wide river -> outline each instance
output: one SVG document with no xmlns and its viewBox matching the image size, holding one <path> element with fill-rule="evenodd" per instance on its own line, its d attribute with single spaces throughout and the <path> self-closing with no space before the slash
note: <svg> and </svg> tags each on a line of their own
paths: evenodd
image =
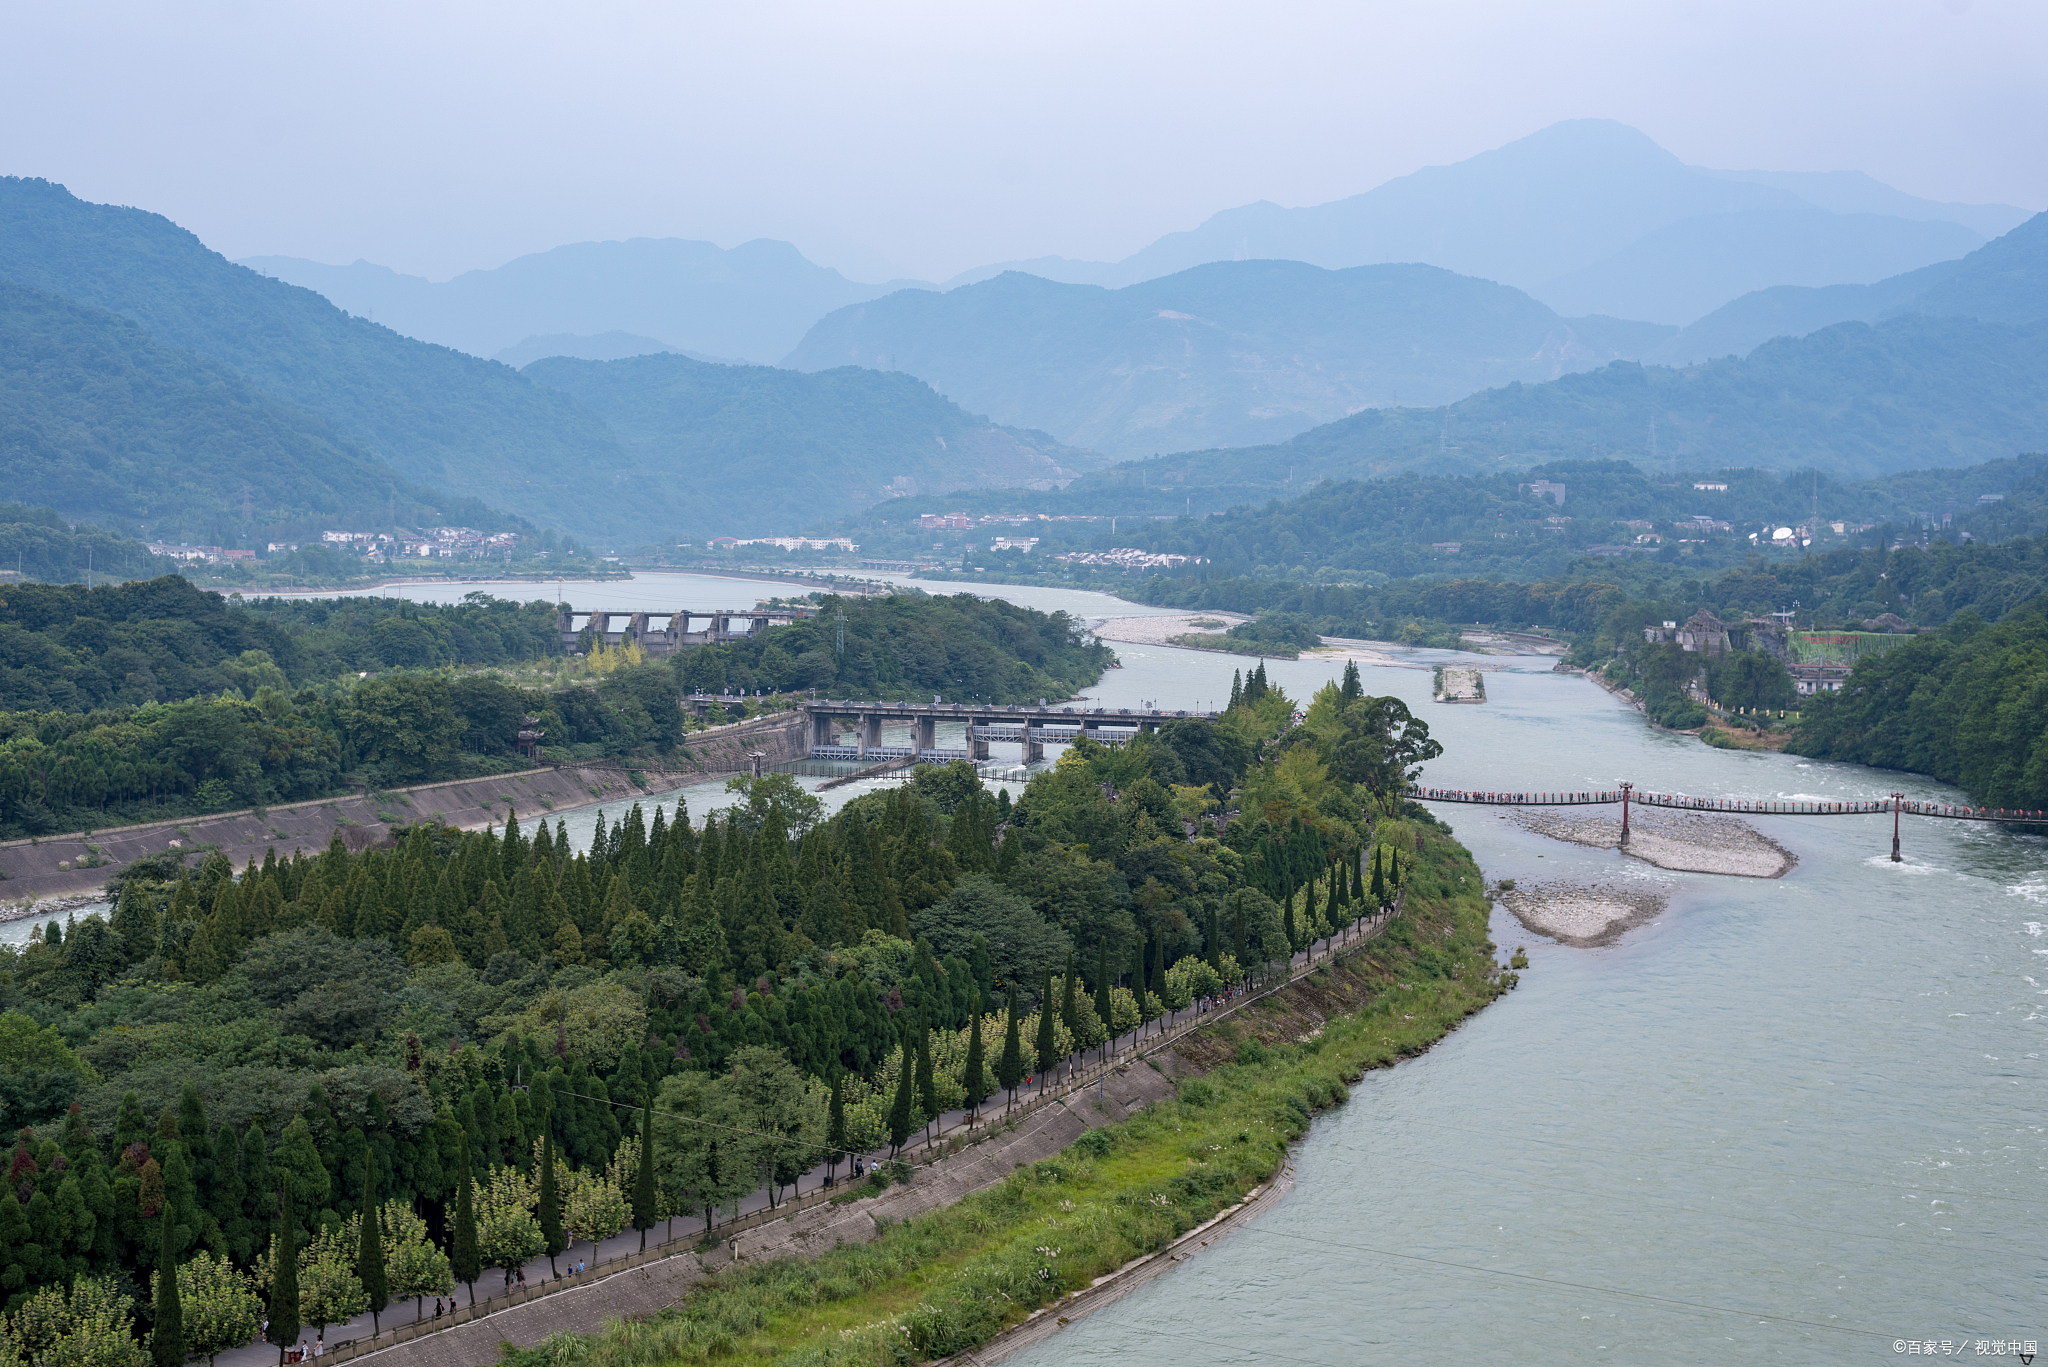
<svg viewBox="0 0 2048 1367">
<path fill-rule="evenodd" d="M 1298 1147 L 1291 1195 L 1249 1227 L 1012 1361 L 1025 1364 L 1450 1363 L 1843 1363 L 2048 1337 L 2048 1119 L 2043 1106 L 2044 998 L 2048 998 L 2048 841 L 1987 827 L 1908 819 L 1902 865 L 1889 862 L 1890 822 L 1878 817 L 1756 819 L 1800 861 L 1782 880 L 1663 873 L 1626 857 L 1535 837 L 1485 809 L 1444 807 L 1440 812 L 1494 880 L 1639 879 L 1669 891 L 1669 911 L 1604 950 L 1555 946 L 1496 911 L 1494 940 L 1530 949 L 1521 985 L 1422 1057 L 1370 1075 Z M 1489 677 L 1484 706 L 1432 706 L 1427 669 L 1367 667 L 1367 690 L 1403 697 L 1445 746 L 1425 781 L 1448 787 L 1557 789 L 1636 784 L 1703 795 L 1961 798 L 1953 789 L 1910 777 L 1777 755 L 1726 752 L 1653 730 L 1610 694 L 1521 658 Z M 1171 648 L 1118 646 L 1123 665 L 1088 694 L 1102 704 L 1189 707 L 1225 695 L 1237 658 Z M 565 586 L 565 597 L 588 606 L 744 606 L 777 588 L 752 581 L 646 574 L 630 584 Z M 1093 619 L 1149 611 L 1099 594 L 1004 587 L 1013 601 Z M 1268 673 L 1301 701 L 1342 668 L 1328 662 L 1271 662 Z M 714 784 L 687 793 L 697 814 L 717 798 Z M 569 817 L 579 837 L 594 819 L 588 810 Z"/>
</svg>

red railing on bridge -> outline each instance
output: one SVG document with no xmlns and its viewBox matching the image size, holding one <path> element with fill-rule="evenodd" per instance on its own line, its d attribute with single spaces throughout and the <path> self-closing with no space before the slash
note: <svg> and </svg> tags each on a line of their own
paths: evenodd
<svg viewBox="0 0 2048 1367">
<path fill-rule="evenodd" d="M 1810 816 L 1890 814 L 1896 813 L 1936 818 L 2028 824 L 2048 824 L 2048 811 L 1977 807 L 1914 801 L 1897 794 L 1881 799 L 1834 801 L 1697 796 L 1654 792 L 1625 785 L 1613 790 L 1567 791 L 1519 791 L 1463 790 L 1411 785 L 1406 794 L 1412 800 L 1512 806 L 1545 806 L 1633 804 L 1707 812 L 1742 814 Z"/>
</svg>

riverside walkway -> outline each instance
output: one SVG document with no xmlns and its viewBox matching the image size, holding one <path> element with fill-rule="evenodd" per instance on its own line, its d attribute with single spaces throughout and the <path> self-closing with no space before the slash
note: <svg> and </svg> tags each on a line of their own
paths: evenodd
<svg viewBox="0 0 2048 1367">
<path fill-rule="evenodd" d="M 834 1186 L 822 1164 L 808 1172 L 781 1198 L 759 1188 L 708 1229 L 689 1216 L 663 1221 L 665 1238 L 650 1233 L 641 1252 L 641 1234 L 627 1228 L 595 1245 L 579 1239 L 558 1260 L 539 1255 L 523 1264 L 521 1283 L 512 1285 L 505 1270 L 491 1267 L 476 1285 L 449 1297 L 450 1309 L 440 1317 L 421 1316 L 419 1305 L 396 1300 L 384 1314 L 394 1326 L 380 1331 L 368 1313 L 326 1327 L 322 1349 L 304 1367 L 375 1358 L 380 1367 L 476 1367 L 496 1360 L 504 1341 L 530 1347 L 559 1328 L 594 1333 L 610 1320 L 648 1314 L 680 1299 L 708 1267 L 698 1251 L 711 1253 L 711 1266 L 740 1255 L 740 1236 L 866 1188 L 843 1173 Z M 1371 911 L 1293 955 L 1282 973 L 1277 961 L 1220 997 L 1179 1009 L 1100 1044 L 1079 1050 L 1033 1078 L 1006 1102 L 1000 1089 L 975 1111 L 952 1110 L 939 1117 L 893 1156 L 886 1148 L 860 1154 L 871 1171 L 897 1161 L 912 1170 L 934 1170 L 968 1144 L 1038 1120 L 1093 1090 L 1099 1095 L 1113 1073 L 1170 1050 L 1189 1036 L 1283 990 L 1333 959 L 1344 959 L 1378 938 L 1405 907 L 1405 887 L 1391 905 Z M 273 1367 L 280 1349 L 260 1340 L 218 1354 L 211 1367 Z M 632 1284 L 625 1275 L 664 1264 L 673 1270 L 662 1282 Z M 623 1117 L 637 1116 L 637 1106 L 607 1101 Z M 556 1276 L 555 1269 L 580 1266 L 581 1274 Z M 311 1346 L 317 1332 L 308 1324 L 302 1337 Z M 525 1312 L 524 1324 L 508 1312 Z"/>
</svg>

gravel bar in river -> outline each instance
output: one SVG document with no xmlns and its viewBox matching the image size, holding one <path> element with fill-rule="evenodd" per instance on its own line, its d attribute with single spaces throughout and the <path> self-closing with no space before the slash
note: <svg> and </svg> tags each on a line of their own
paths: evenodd
<svg viewBox="0 0 2048 1367">
<path fill-rule="evenodd" d="M 1724 816 L 1672 812 L 1655 808 L 1636 808 L 1631 814 L 1628 854 L 1662 869 L 1768 879 L 1781 877 L 1793 867 L 1797 859 L 1783 847 L 1744 821 Z M 1620 837 L 1620 817 L 1593 817 L 1568 814 L 1566 810 L 1523 809 L 1512 812 L 1512 819 L 1526 829 L 1558 840 L 1598 848 L 1616 848 Z"/>
</svg>

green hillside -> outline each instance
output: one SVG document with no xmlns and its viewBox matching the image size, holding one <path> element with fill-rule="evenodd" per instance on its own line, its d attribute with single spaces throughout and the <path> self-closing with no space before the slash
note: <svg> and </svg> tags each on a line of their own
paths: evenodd
<svg viewBox="0 0 2048 1367">
<path fill-rule="evenodd" d="M 1868 284 L 1843 284 L 1817 288 L 1782 285 L 1741 295 L 1644 353 L 1643 360 L 1675 365 L 1746 352 L 1774 336 L 1802 336 L 1835 323 L 1854 320 L 1869 322 L 1909 313 L 1972 317 L 1987 321 L 2018 323 L 2048 319 L 2048 214 L 2040 214 L 1958 260 L 1941 262 Z"/>
<path fill-rule="evenodd" d="M 635 474 L 628 502 L 644 511 L 653 534 L 752 536 L 792 531 L 830 512 L 874 503 L 901 477 L 929 494 L 979 485 L 1028 485 L 1066 479 L 1097 458 L 1065 448 L 1042 433 L 1014 431 L 967 413 L 912 376 L 844 367 L 816 374 L 765 367 L 707 364 L 674 353 L 607 361 L 555 357 L 533 363 L 522 374 L 567 395 L 611 425 Z"/>
<path fill-rule="evenodd" d="M 150 554 L 145 544 L 89 524 L 71 526 L 50 507 L 30 507 L 14 503 L 0 503 L 0 584 L 22 580 L 52 583 L 87 582 L 104 583 L 111 579 L 139 578 L 160 573 L 164 563 Z"/>
<path fill-rule="evenodd" d="M 2048 366 L 2048 323 L 2008 325 L 1912 316 L 1875 325 L 1843 323 L 1802 338 L 1773 340 L 1748 355 L 1681 369 L 1622 363 L 1540 385 L 1511 384 L 1438 409 L 1372 409 L 1275 445 L 1188 453 L 1118 466 L 1075 483 L 1070 499 L 1109 498 L 1124 485 L 1226 486 L 1242 497 L 1326 478 L 1355 478 L 1410 469 L 1442 473 L 1481 473 L 1524 468 L 1556 459 L 1623 457 L 1655 470 L 1757 467 L 1787 471 L 1809 468 L 1850 480 L 1916 467 L 1969 465 L 2048 447 L 2048 393 L 2037 380 Z"/>
<path fill-rule="evenodd" d="M 49 181 L 0 177 L 0 276 L 131 318 L 163 346 L 190 350 L 229 367 L 275 398 L 331 422 L 340 442 L 381 458 L 413 479 L 524 514 L 540 524 L 577 530 L 624 529 L 623 501 L 611 494 L 622 456 L 602 425 L 560 395 L 529 383 L 507 367 L 407 338 L 336 309 L 319 296 L 232 264 L 171 221 L 143 210 L 85 203 Z M 208 492 L 238 501 L 239 488 Z"/>
<path fill-rule="evenodd" d="M 1507 380 L 1540 381 L 1641 353 L 1675 329 L 1604 318 L 1565 319 L 1519 290 L 1423 265 L 1379 265 L 1332 271 L 1295 261 L 1221 261 L 1121 289 L 1058 283 L 1015 271 L 947 293 L 909 289 L 840 310 L 819 321 L 785 363 L 806 370 L 851 364 L 915 374 L 958 403 L 1004 422 L 1043 429 L 1072 444 L 1119 455 L 1272 442 L 1370 406 L 1443 403 Z"/>
<path fill-rule="evenodd" d="M 316 535 L 323 525 L 409 525 L 455 520 L 481 526 L 505 521 L 472 499 L 448 499 L 413 483 L 320 420 L 278 402 L 226 366 L 158 343 L 128 319 L 0 279 L 0 479 L 13 497 L 50 506 L 67 519 L 89 521 L 160 539 L 248 545 L 272 538 Z"/>
<path fill-rule="evenodd" d="M 2038 214 L 2010 232 L 1965 257 L 1956 270 L 1943 274 L 1906 307 L 1918 313 L 1970 316 L 1988 321 L 2018 323 L 2048 318 L 2048 213 Z"/>
<path fill-rule="evenodd" d="M 1113 535 L 1090 527 L 1092 541 L 1202 557 L 1210 577 L 1295 575 L 1362 570 L 1392 576 L 1447 574 L 1527 579 L 1568 574 L 1590 551 L 1611 555 L 1618 546 L 1692 573 L 1745 560 L 1757 552 L 1749 534 L 1760 533 L 1767 551 L 1772 529 L 1820 520 L 1810 539 L 1814 552 L 1863 544 L 1925 522 L 1986 541 L 2048 530 L 2048 458 L 2033 456 L 1955 470 L 1914 471 L 1848 484 L 1804 472 L 1783 476 L 1753 469 L 1653 475 L 1624 460 L 1557 462 L 1515 473 L 1479 475 L 1402 474 L 1377 481 L 1328 481 L 1291 500 L 1235 508 L 1216 516 L 1142 522 Z M 1564 503 L 1527 488 L 1536 479 L 1563 487 Z M 1701 490 L 1696 482 L 1726 486 Z"/>
</svg>

